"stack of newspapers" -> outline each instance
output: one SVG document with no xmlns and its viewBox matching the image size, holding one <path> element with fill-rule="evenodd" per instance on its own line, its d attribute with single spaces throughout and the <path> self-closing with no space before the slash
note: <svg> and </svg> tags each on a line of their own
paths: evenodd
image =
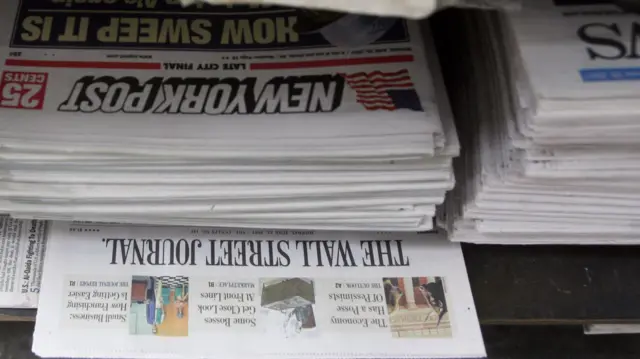
<svg viewBox="0 0 640 359">
<path fill-rule="evenodd" d="M 416 23 L 397 19 L 345 14 L 311 12 L 289 8 L 203 5 L 184 9 L 179 2 L 139 1 L 96 4 L 18 0 L 1 3 L 1 29 L 7 34 L 2 43 L 5 55 L 0 86 L 0 211 L 21 218 L 108 221 L 142 223 L 304 229 L 431 230 L 436 205 L 443 202 L 445 193 L 454 186 L 451 163 L 460 148 L 431 40 Z"/>
<path fill-rule="evenodd" d="M 640 243 L 640 73 L 637 6 L 612 5 L 605 1 L 526 0 L 521 13 L 469 12 L 460 14 L 460 47 L 452 50 L 460 59 L 458 72 L 451 76 L 458 85 L 453 89 L 461 142 L 465 152 L 456 166 L 456 175 L 461 183 L 448 198 L 442 221 L 447 224 L 452 240 L 482 243 L 555 243 L 578 244 L 602 243 L 619 244 Z"/>
</svg>

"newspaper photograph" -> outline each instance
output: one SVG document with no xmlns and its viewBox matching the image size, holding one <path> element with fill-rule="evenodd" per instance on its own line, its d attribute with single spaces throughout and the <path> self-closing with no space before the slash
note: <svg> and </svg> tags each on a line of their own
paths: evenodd
<svg viewBox="0 0 640 359">
<path fill-rule="evenodd" d="M 15 219 L 8 216 L 0 216 L 0 308 L 37 308 L 46 244 L 47 221 L 27 220 Z"/>
<path fill-rule="evenodd" d="M 53 222 L 41 291 L 48 300 L 40 303 L 32 350 L 41 357 L 99 357 L 126 358 L 143 356 L 156 358 L 231 357 L 356 357 L 369 358 L 484 357 L 485 353 L 460 247 L 437 234 L 335 232 L 177 227 L 67 222 Z"/>
</svg>

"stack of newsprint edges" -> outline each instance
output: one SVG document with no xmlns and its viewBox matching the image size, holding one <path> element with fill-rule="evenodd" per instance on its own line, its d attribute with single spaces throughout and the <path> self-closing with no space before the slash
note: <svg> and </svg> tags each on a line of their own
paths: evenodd
<svg viewBox="0 0 640 359">
<path fill-rule="evenodd" d="M 637 15 L 625 9 L 599 1 L 549 1 L 530 0 L 524 3 L 522 13 L 516 14 L 487 12 L 463 13 L 460 23 L 465 44 L 458 46 L 457 58 L 473 60 L 459 63 L 459 73 L 452 75 L 456 81 L 454 107 L 458 110 L 461 142 L 466 151 L 456 166 L 456 175 L 461 183 L 449 197 L 443 222 L 448 222 L 452 240 L 482 243 L 508 243 L 623 244 L 640 242 L 640 66 L 637 42 Z"/>
<path fill-rule="evenodd" d="M 435 233 L 333 232 L 290 230 L 225 229 L 205 227 L 129 225 L 62 222 L 53 222 L 50 230 L 32 351 L 40 357 L 69 358 L 379 358 L 485 358 L 484 346 L 460 246 Z"/>
<path fill-rule="evenodd" d="M 304 229 L 431 230 L 435 208 L 454 183 L 450 161 L 459 151 L 459 144 L 429 35 L 423 36 L 417 23 L 396 19 L 343 14 L 318 14 L 287 8 L 202 5 L 196 12 L 177 3 L 154 1 L 102 3 L 14 0 L 0 4 L 4 42 L 0 108 L 0 211 L 22 218 L 110 221 L 144 223 Z"/>
</svg>

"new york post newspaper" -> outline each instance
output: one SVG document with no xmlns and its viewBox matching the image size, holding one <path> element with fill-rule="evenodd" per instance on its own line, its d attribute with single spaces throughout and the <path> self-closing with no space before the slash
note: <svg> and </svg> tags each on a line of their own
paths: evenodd
<svg viewBox="0 0 640 359">
<path fill-rule="evenodd" d="M 34 352 L 41 357 L 180 358 L 206 357 L 211 358 L 299 358 L 309 356 L 316 358 L 395 358 L 484 357 L 484 349 L 460 246 L 436 234 L 337 232 L 177 227 L 89 223 L 54 222 L 49 240 L 42 290 L 34 339 Z"/>
<path fill-rule="evenodd" d="M 362 135 L 383 125 L 372 127 L 371 122 L 389 119 L 391 108 L 403 113 L 383 129 L 392 133 L 413 133 L 422 128 L 442 133 L 440 121 L 428 122 L 427 118 L 437 118 L 431 76 L 427 68 L 421 33 L 417 23 L 393 18 L 380 18 L 346 14 L 319 14 L 302 10 L 269 6 L 217 6 L 205 5 L 183 8 L 178 0 L 100 1 L 23 0 L 2 2 L 0 30 L 9 35 L 2 44 L 4 55 L 0 85 L 0 115 L 24 121 L 8 121 L 2 132 L 7 142 L 18 135 L 41 142 L 40 150 L 55 139 L 91 142 L 92 150 L 115 137 L 130 139 L 129 146 L 104 147 L 126 153 L 136 153 L 134 148 L 157 135 L 192 141 L 194 149 L 181 154 L 198 155 L 203 134 L 210 134 L 207 142 L 223 143 L 245 132 L 273 134 L 275 114 L 280 126 L 288 128 L 286 135 L 307 134 L 345 136 L 352 133 Z M 373 99 L 363 98 L 358 78 L 379 78 L 408 78 L 411 86 L 390 89 Z M 46 139 L 36 130 L 47 128 Z M 203 116 L 216 117 L 216 121 L 203 121 Z"/>
</svg>

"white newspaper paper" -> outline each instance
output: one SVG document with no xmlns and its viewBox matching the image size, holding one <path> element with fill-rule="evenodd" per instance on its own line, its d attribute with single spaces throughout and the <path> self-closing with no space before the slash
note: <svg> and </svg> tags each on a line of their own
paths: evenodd
<svg viewBox="0 0 640 359">
<path fill-rule="evenodd" d="M 372 14 L 382 16 L 400 16 L 410 18 L 419 18 L 427 16 L 431 14 L 440 8 L 448 6 L 483 7 L 494 6 L 513 7 L 517 5 L 518 0 L 401 0 L 352 0 L 348 1 L 336 0 L 221 0 L 181 0 L 183 4 L 189 4 L 203 2 L 214 4 L 276 4 L 284 6 L 305 7 L 316 9 Z"/>
<path fill-rule="evenodd" d="M 530 84 L 532 88 L 527 95 L 536 99 L 523 99 L 523 104 L 527 102 L 533 111 L 548 116 L 552 122 L 554 118 L 580 115 L 605 126 L 611 122 L 601 114 L 619 117 L 627 113 L 630 123 L 637 122 L 638 109 L 636 100 L 640 95 L 640 69 L 639 65 L 640 53 L 637 46 L 638 28 L 637 3 L 625 1 L 558 0 L 526 0 L 522 11 L 509 14 L 509 23 L 513 30 L 519 53 L 522 59 L 528 85 L 522 82 L 520 90 Z"/>
<path fill-rule="evenodd" d="M 298 358 L 309 356 L 316 358 L 397 358 L 484 357 L 485 353 L 460 247 L 434 234 L 406 234 L 234 229 L 181 227 L 128 226 L 113 224 L 55 222 L 52 227 L 42 291 L 47 300 L 40 302 L 32 350 L 41 357 L 176 358 Z"/>
<path fill-rule="evenodd" d="M 400 2 L 396 0 L 353 0 L 349 1 L 331 0 L 270 0 L 266 1 L 260 0 L 204 0 L 200 1 L 196 0 L 181 0 L 183 4 L 188 5 L 195 3 L 204 2 L 212 4 L 227 4 L 231 3 L 240 4 L 277 4 L 283 6 L 306 7 L 317 9 L 363 13 L 385 16 L 402 16 L 412 18 L 418 18 L 430 15 L 438 8 L 438 0 L 406 0 Z"/>
<path fill-rule="evenodd" d="M 380 18 L 341 14 L 328 16 L 290 8 L 203 5 L 200 9 L 182 8 L 177 0 L 96 3 L 23 0 L 2 2 L 0 31 L 11 35 L 0 41 L 4 57 L 0 87 L 0 137 L 6 146 L 24 151 L 41 150 L 181 158 L 318 158 L 431 156 L 445 146 L 433 84 L 418 23 L 392 18 Z"/>
<path fill-rule="evenodd" d="M 46 247 L 46 236 L 47 222 L 38 220 L 24 220 L 11 218 L 7 216 L 0 216 L 0 308 L 37 308 L 38 296 Z"/>
</svg>

